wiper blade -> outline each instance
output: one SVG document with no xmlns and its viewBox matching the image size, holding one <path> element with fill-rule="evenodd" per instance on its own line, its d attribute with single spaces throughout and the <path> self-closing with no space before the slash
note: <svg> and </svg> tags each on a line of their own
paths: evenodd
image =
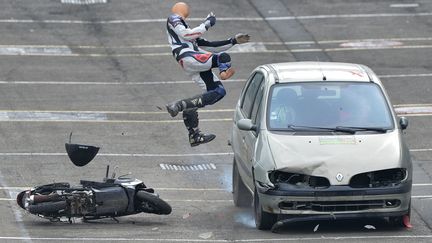
<svg viewBox="0 0 432 243">
<path fill-rule="evenodd" d="M 343 126 L 338 126 L 335 128 L 340 129 L 350 129 L 354 131 L 354 132 L 359 131 L 373 131 L 385 133 L 388 129 L 387 128 L 377 127 L 359 127 Z"/>
<path fill-rule="evenodd" d="M 287 128 L 288 128 L 295 131 L 296 130 L 303 130 L 301 129 L 308 130 L 317 130 L 321 131 L 338 132 L 342 132 L 346 133 L 353 134 L 357 131 L 355 130 L 350 128 L 340 127 L 333 128 L 325 127 L 304 126 L 290 125 L 288 125 Z"/>
</svg>

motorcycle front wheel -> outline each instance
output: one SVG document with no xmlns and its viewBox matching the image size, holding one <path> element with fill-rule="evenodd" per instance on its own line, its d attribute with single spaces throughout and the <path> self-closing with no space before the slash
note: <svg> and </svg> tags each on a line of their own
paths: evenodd
<svg viewBox="0 0 432 243">
<path fill-rule="evenodd" d="M 136 201 L 137 209 L 139 210 L 146 213 L 151 213 L 161 215 L 167 215 L 171 213 L 172 209 L 170 205 L 166 202 L 155 195 L 154 194 L 143 191 L 139 191 L 136 193 L 136 197 L 137 203 Z"/>
</svg>

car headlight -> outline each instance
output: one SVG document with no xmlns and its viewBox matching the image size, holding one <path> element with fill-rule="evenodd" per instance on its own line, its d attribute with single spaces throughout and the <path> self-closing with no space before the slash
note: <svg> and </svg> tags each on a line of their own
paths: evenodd
<svg viewBox="0 0 432 243">
<path fill-rule="evenodd" d="M 402 168 L 396 168 L 392 169 L 389 169 L 369 172 L 358 174 L 352 177 L 350 181 L 350 186 L 354 188 L 366 188 L 385 187 L 394 186 L 399 184 L 407 179 L 408 174 L 406 169 Z"/>
<path fill-rule="evenodd" d="M 327 178 L 302 174 L 279 171 L 276 170 L 269 173 L 269 177 L 270 181 L 274 184 L 285 183 L 301 187 L 302 186 L 304 186 L 316 188 L 326 188 L 330 186 L 330 182 Z"/>
</svg>

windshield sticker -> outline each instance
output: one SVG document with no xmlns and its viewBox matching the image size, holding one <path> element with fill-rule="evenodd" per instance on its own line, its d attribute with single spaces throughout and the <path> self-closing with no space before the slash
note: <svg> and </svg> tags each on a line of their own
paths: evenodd
<svg viewBox="0 0 432 243">
<path fill-rule="evenodd" d="M 319 137 L 320 146 L 321 145 L 335 145 L 346 144 L 350 144 L 355 145 L 356 143 L 355 137 L 353 136 L 346 136 L 344 137 Z"/>
</svg>

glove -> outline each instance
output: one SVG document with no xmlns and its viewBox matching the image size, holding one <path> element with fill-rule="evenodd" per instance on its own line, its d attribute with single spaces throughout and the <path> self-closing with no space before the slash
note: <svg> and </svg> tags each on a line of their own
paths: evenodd
<svg viewBox="0 0 432 243">
<path fill-rule="evenodd" d="M 216 18 L 214 14 L 213 13 L 212 11 L 206 18 L 205 22 L 204 22 L 206 30 L 207 30 L 211 27 L 215 25 L 216 21 Z"/>
<path fill-rule="evenodd" d="M 251 37 L 247 34 L 241 33 L 237 33 L 239 34 L 236 34 L 234 38 L 236 43 L 237 44 L 241 44 L 249 42 L 250 38 Z"/>
</svg>

